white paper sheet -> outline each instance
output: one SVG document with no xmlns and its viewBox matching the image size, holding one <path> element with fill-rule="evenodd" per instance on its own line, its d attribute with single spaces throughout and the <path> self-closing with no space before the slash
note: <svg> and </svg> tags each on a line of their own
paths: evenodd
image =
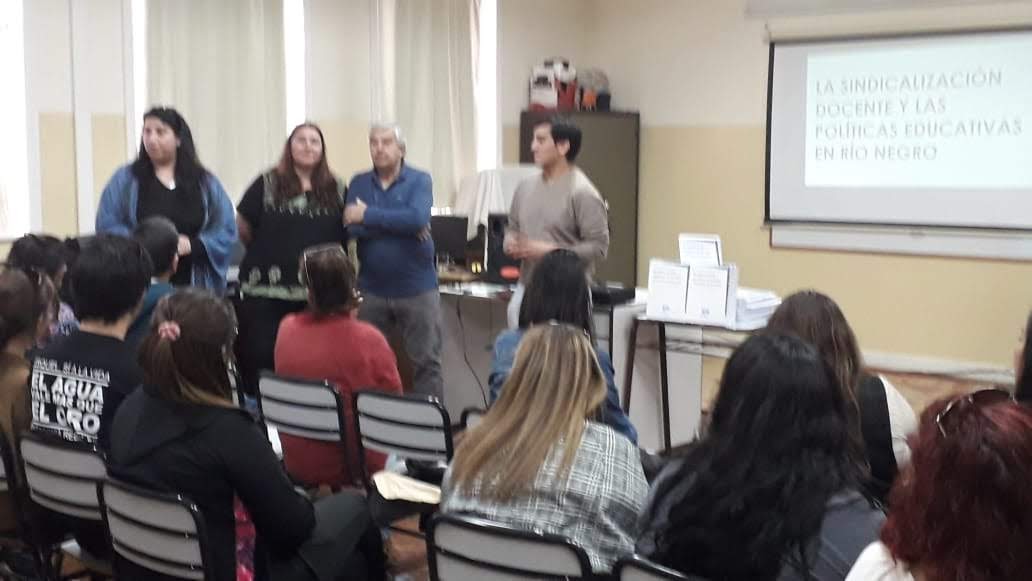
<svg viewBox="0 0 1032 581">
<path fill-rule="evenodd" d="M 672 319 L 683 318 L 685 312 L 686 296 L 688 285 L 689 269 L 685 266 L 659 260 L 651 260 L 650 265 L 648 287 L 649 291 L 646 312 L 647 316 L 660 319 Z"/>
<path fill-rule="evenodd" d="M 718 235 L 681 233 L 678 238 L 680 264 L 707 266 L 720 266 L 722 262 L 722 251 L 720 238 Z"/>
<path fill-rule="evenodd" d="M 694 321 L 719 325 L 727 322 L 728 286 L 730 275 L 730 270 L 722 267 L 708 267 L 693 265 L 689 270 L 688 276 L 685 312 L 686 317 Z"/>
</svg>

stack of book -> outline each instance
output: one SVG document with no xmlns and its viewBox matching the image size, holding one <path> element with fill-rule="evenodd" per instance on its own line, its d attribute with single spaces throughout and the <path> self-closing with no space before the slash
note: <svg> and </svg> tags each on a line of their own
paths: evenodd
<svg viewBox="0 0 1032 581">
<path fill-rule="evenodd" d="M 738 287 L 736 295 L 736 315 L 734 328 L 738 330 L 754 330 L 764 327 L 770 317 L 781 303 L 781 299 L 774 291 Z"/>
</svg>

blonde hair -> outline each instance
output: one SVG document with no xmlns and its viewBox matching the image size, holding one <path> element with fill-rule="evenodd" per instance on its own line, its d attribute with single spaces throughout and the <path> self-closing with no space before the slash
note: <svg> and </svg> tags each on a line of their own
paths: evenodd
<svg viewBox="0 0 1032 581">
<path fill-rule="evenodd" d="M 455 488 L 470 490 L 477 486 L 479 496 L 504 501 L 530 489 L 541 468 L 554 452 L 561 454 L 557 476 L 560 481 L 567 477 L 574 461 L 585 427 L 585 420 L 595 414 L 605 397 L 605 383 L 592 342 L 581 329 L 565 324 L 549 323 L 530 327 L 521 340 L 512 370 L 499 398 L 477 426 L 466 433 L 456 451 L 452 469 L 452 481 Z"/>
</svg>

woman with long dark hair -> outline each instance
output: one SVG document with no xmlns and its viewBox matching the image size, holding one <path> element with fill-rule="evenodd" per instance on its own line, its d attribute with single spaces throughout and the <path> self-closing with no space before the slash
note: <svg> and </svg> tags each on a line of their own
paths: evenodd
<svg viewBox="0 0 1032 581">
<path fill-rule="evenodd" d="M 286 315 L 302 311 L 307 304 L 308 292 L 299 277 L 298 266 L 302 251 L 312 245 L 335 244 L 344 247 L 346 240 L 343 219 L 345 185 L 329 169 L 322 131 L 314 123 L 306 122 L 295 127 L 287 139 L 277 165 L 258 176 L 244 194 L 238 206 L 237 222 L 241 241 L 247 248 L 240 267 L 241 296 L 238 309 L 240 332 L 237 348 L 243 390 L 250 394 L 255 393 L 259 371 L 273 369 L 276 335 L 281 321 Z"/>
<path fill-rule="evenodd" d="M 1014 402 L 1008 392 L 990 389 L 934 402 L 922 413 L 919 433 L 913 438 L 912 462 L 901 474 L 891 493 L 892 508 L 879 541 L 868 547 L 859 558 L 846 581 L 986 581 L 1032 579 L 1032 486 L 1032 409 Z"/>
<path fill-rule="evenodd" d="M 667 466 L 655 482 L 649 507 L 641 516 L 645 533 L 638 542 L 638 552 L 660 564 L 707 579 L 763 580 L 843 580 L 858 555 L 877 535 L 885 516 L 858 490 L 861 484 L 857 460 L 850 445 L 845 398 L 835 376 L 813 347 L 794 337 L 763 334 L 748 338 L 731 356 L 724 371 L 707 434 L 680 459 Z"/>
<path fill-rule="evenodd" d="M 838 305 L 829 297 L 812 289 L 795 293 L 786 298 L 771 317 L 766 328 L 768 332 L 794 335 L 816 347 L 822 358 L 835 374 L 847 404 L 851 443 L 860 454 L 867 493 L 886 504 L 888 492 L 900 469 L 908 463 L 910 454 L 907 437 L 918 429 L 916 415 L 908 402 L 886 378 L 866 370 L 855 334 Z"/>
<path fill-rule="evenodd" d="M 257 532 L 256 571 L 260 580 L 293 581 L 324 579 L 384 579 L 384 563 L 380 533 L 371 520 L 364 497 L 356 493 L 334 495 L 313 503 L 296 491 L 272 449 L 265 433 L 250 414 L 233 404 L 229 376 L 229 361 L 236 328 L 232 306 L 201 289 L 182 289 L 160 300 L 155 310 L 151 330 L 140 347 L 140 360 L 145 376 L 144 385 L 132 393 L 117 410 L 112 430 L 109 468 L 117 477 L 159 490 L 180 493 L 197 504 L 204 516 L 210 545 L 214 581 L 235 580 L 235 536 L 234 497 L 238 497 L 252 519 Z M 154 578 L 129 566 L 134 581 Z"/>
<path fill-rule="evenodd" d="M 142 139 L 138 156 L 135 161 L 118 169 L 104 188 L 96 217 L 96 232 L 131 236 L 139 222 L 151 216 L 163 216 L 174 223 L 179 233 L 179 267 L 171 280 L 172 284 L 204 287 L 221 294 L 225 290 L 231 252 L 238 237 L 232 203 L 219 180 L 202 165 L 198 157 L 189 125 L 175 109 L 156 106 L 145 113 Z"/>
<path fill-rule="evenodd" d="M 594 331 L 592 305 L 586 263 L 575 253 L 565 248 L 547 253 L 535 267 L 520 304 L 518 328 L 504 331 L 495 340 L 489 383 L 490 402 L 497 400 L 513 366 L 516 351 L 527 329 L 536 324 L 556 321 L 569 324 L 584 330 L 593 345 L 606 383 L 606 398 L 600 409 L 599 419 L 630 439 L 633 443 L 637 443 L 637 431 L 621 407 L 615 381 L 613 364 L 609 354 L 598 348 Z"/>
<path fill-rule="evenodd" d="M 13 454 L 17 456 L 16 439 L 21 432 L 29 429 L 32 421 L 29 393 L 30 363 L 25 354 L 49 333 L 49 325 L 55 314 L 55 290 L 48 276 L 41 270 L 3 265 L 0 269 L 0 428 Z M 16 522 L 12 495 L 18 491 L 6 490 L 0 493 L 0 530 L 7 533 L 16 532 Z"/>
</svg>

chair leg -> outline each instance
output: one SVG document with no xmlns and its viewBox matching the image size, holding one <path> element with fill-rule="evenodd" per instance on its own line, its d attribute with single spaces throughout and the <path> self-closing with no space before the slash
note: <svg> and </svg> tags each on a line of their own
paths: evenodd
<svg viewBox="0 0 1032 581">
<path fill-rule="evenodd" d="M 58 547 L 53 556 L 51 561 L 53 569 L 52 570 L 53 578 L 59 580 L 64 580 L 65 578 L 63 575 L 64 555 L 63 551 Z"/>
<path fill-rule="evenodd" d="M 32 553 L 33 559 L 37 575 L 44 579 L 48 579 L 48 573 L 45 556 L 43 550 L 33 546 Z"/>
</svg>

